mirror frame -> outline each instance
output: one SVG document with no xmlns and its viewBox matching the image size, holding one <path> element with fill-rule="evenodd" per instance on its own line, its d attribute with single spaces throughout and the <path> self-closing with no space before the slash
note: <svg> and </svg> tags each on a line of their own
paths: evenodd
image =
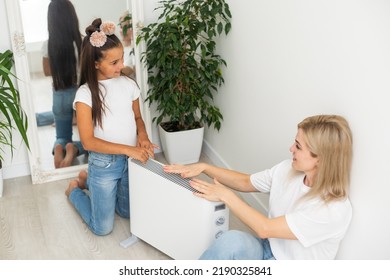
<svg viewBox="0 0 390 280">
<path fill-rule="evenodd" d="M 38 128 L 35 119 L 35 113 L 33 109 L 33 103 L 30 85 L 30 75 L 27 55 L 24 37 L 19 1 L 13 0 L 5 0 L 10 35 L 15 64 L 15 73 L 18 78 L 17 83 L 20 94 L 21 104 L 25 111 L 29 122 L 29 126 L 27 132 L 27 136 L 30 143 L 30 149 L 28 152 L 32 182 L 33 184 L 37 184 L 64 179 L 77 176 L 80 170 L 87 168 L 87 164 L 49 170 L 44 170 L 41 163 L 40 150 L 38 140 Z M 141 112 L 143 116 L 146 128 L 150 139 L 152 139 L 151 120 L 149 106 L 144 101 L 146 97 L 147 87 L 147 70 L 140 61 L 141 54 L 146 46 L 142 43 L 135 46 L 136 65 L 137 73 L 137 82 L 141 90 L 141 95 L 140 104 L 142 104 Z M 136 37 L 143 25 L 144 16 L 143 9 L 143 0 L 131 0 L 131 9 L 135 28 L 133 30 L 134 34 L 133 38 L 137 38 Z"/>
</svg>

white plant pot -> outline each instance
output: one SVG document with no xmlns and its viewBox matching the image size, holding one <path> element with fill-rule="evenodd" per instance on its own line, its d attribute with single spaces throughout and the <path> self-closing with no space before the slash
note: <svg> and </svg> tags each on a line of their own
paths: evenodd
<svg viewBox="0 0 390 280">
<path fill-rule="evenodd" d="M 162 147 L 165 157 L 169 164 L 188 164 L 198 162 L 200 157 L 203 141 L 204 127 L 196 129 L 189 130 L 176 132 L 167 132 L 160 125 L 158 126 L 160 139 Z"/>
</svg>

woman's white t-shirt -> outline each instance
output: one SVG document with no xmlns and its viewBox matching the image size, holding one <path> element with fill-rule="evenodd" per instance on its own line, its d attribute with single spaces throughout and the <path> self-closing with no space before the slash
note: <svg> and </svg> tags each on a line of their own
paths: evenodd
<svg viewBox="0 0 390 280">
<path fill-rule="evenodd" d="M 352 216 L 352 208 L 349 199 L 330 202 L 326 204 L 320 199 L 300 199 L 311 189 L 304 184 L 304 173 L 294 173 L 290 160 L 286 160 L 268 170 L 252 174 L 250 178 L 253 186 L 261 192 L 270 193 L 269 206 L 269 218 L 275 218 L 281 216 L 285 216 L 288 226 L 297 238 L 297 240 L 282 239 L 276 238 L 269 238 L 271 249 L 276 259 L 335 259 L 340 242 L 345 235 L 350 223 Z"/>
</svg>

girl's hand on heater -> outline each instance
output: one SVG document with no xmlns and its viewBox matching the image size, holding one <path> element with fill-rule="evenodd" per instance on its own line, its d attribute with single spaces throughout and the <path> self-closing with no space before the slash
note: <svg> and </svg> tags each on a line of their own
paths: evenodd
<svg viewBox="0 0 390 280">
<path fill-rule="evenodd" d="M 151 152 L 151 157 L 154 158 L 154 149 L 160 149 L 158 145 L 151 143 L 149 139 L 147 137 L 141 138 L 143 137 L 139 137 L 137 143 L 137 147 L 139 147 L 147 149 Z"/>
<path fill-rule="evenodd" d="M 220 183 L 219 183 L 215 178 L 213 183 L 209 183 L 205 181 L 197 179 L 191 179 L 190 184 L 194 189 L 198 191 L 193 194 L 197 196 L 206 199 L 210 201 L 219 202 L 219 201 L 226 202 L 226 200 L 229 195 L 229 194 L 233 192 L 228 188 Z"/>
<path fill-rule="evenodd" d="M 128 155 L 128 156 L 138 160 L 142 162 L 142 163 L 146 163 L 149 158 L 154 156 L 154 152 L 149 149 L 138 147 L 133 147 L 130 155 Z"/>
<path fill-rule="evenodd" d="M 203 172 L 204 171 L 204 167 L 202 163 L 197 163 L 193 164 L 185 165 L 177 164 L 167 165 L 163 166 L 163 170 L 168 173 L 173 173 L 180 174 L 182 178 L 191 178 L 197 176 Z"/>
</svg>

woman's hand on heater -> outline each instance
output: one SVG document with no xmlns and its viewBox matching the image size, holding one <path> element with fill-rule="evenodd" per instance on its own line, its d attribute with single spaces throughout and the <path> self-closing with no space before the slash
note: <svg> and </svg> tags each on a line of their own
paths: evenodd
<svg viewBox="0 0 390 280">
<path fill-rule="evenodd" d="M 185 165 L 177 164 L 167 165 L 163 166 L 163 170 L 168 173 L 173 173 L 180 174 L 182 178 L 190 178 L 195 177 L 199 175 L 203 172 L 205 168 L 203 163 L 197 163 L 193 164 Z"/>
<path fill-rule="evenodd" d="M 193 194 L 197 196 L 206 199 L 210 201 L 219 202 L 219 201 L 226 202 L 228 198 L 231 194 L 233 194 L 232 190 L 228 188 L 222 184 L 216 179 L 211 183 L 198 179 L 191 179 L 190 184 L 194 189 L 198 191 Z"/>
</svg>

